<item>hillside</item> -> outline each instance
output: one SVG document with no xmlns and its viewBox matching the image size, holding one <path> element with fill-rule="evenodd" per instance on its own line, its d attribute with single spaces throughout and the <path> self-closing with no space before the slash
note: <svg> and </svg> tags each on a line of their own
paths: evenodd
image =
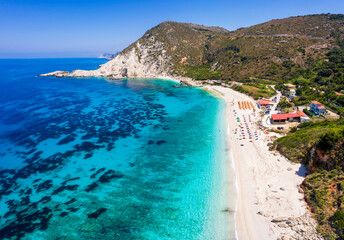
<svg viewBox="0 0 344 240">
<path fill-rule="evenodd" d="M 62 73 L 62 76 L 107 76 L 115 78 L 132 77 L 157 77 L 161 76 L 172 77 L 183 76 L 199 80 L 206 79 L 217 79 L 247 81 L 253 78 L 274 80 L 276 81 L 282 79 L 287 80 L 299 75 L 301 71 L 315 61 L 324 57 L 329 50 L 338 45 L 338 40 L 342 37 L 344 19 L 343 15 L 322 14 L 288 18 L 276 20 L 231 32 L 219 27 L 209 27 L 193 24 L 173 22 L 164 22 L 149 30 L 139 39 L 125 49 L 117 56 L 97 70 L 93 71 L 76 71 L 72 73 Z"/>
<path fill-rule="evenodd" d="M 342 31 L 344 30 L 343 20 L 343 16 L 338 14 L 320 14 L 316 15 L 312 15 L 292 17 L 284 19 L 275 19 L 265 23 L 260 24 L 246 28 L 239 29 L 233 33 L 235 34 L 250 35 L 272 35 L 285 34 L 303 36 L 308 36 L 312 38 L 327 38 L 332 36 L 333 32 L 337 30 Z"/>
<path fill-rule="evenodd" d="M 305 198 L 311 210 L 314 214 L 319 223 L 318 230 L 326 239 L 344 239 L 344 150 L 343 146 L 344 140 L 344 122 L 341 118 L 341 120 L 334 122 L 303 123 L 298 126 L 298 129 L 279 139 L 275 142 L 277 150 L 294 162 L 301 162 L 305 164 L 309 172 L 309 174 L 303 182 L 302 187 L 305 193 Z"/>
</svg>

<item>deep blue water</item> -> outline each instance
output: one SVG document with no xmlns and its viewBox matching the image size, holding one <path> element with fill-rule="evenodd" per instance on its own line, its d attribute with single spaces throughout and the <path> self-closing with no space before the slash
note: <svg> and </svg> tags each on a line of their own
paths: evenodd
<svg viewBox="0 0 344 240">
<path fill-rule="evenodd" d="M 35 75 L 57 70 L 94 69 L 105 61 L 101 59 L 54 59 L 8 60 L 1 59 L 0 67 L 0 239 L 176 239 L 232 239 L 234 223 L 228 212 L 229 198 L 226 183 L 228 179 L 223 115 L 224 102 L 212 94 L 197 88 L 174 88 L 175 81 L 152 79 L 111 80 L 102 78 L 39 78 Z"/>
</svg>

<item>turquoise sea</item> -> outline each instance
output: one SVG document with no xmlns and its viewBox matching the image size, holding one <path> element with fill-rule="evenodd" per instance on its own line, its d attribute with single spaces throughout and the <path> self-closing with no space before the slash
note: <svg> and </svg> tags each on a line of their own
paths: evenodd
<svg viewBox="0 0 344 240">
<path fill-rule="evenodd" d="M 230 163 L 227 157 L 225 124 L 224 119 L 224 101 L 213 93 L 192 87 L 174 88 L 174 81 L 158 79 L 134 79 L 112 80 L 104 78 L 40 78 L 35 75 L 58 70 L 95 69 L 106 60 L 100 59 L 32 59 L 28 60 L 0 59 L 0 239 L 71 239 L 121 239 L 235 239 L 230 187 L 231 177 L 229 173 Z"/>
</svg>

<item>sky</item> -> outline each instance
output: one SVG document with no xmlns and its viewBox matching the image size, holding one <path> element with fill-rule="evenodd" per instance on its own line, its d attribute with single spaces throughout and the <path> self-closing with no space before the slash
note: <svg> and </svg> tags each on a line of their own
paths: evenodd
<svg viewBox="0 0 344 240">
<path fill-rule="evenodd" d="M 110 0 L 0 0 L 0 58 L 45 58 L 78 57 L 96 57 L 102 53 L 114 53 L 121 50 L 139 38 L 149 29 L 164 21 L 175 21 L 202 24 L 208 26 L 220 26 L 232 31 L 241 27 L 246 27 L 275 19 L 301 15 L 327 13 L 344 13 L 344 0 L 226 0 L 214 0 L 210 1 L 198 0 L 176 0 L 172 1 L 166 0 L 128 0 L 122 1 Z"/>
</svg>

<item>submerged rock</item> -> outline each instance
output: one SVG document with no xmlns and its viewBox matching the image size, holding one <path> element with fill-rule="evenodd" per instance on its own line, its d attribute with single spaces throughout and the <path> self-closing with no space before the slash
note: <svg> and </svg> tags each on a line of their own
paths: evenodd
<svg viewBox="0 0 344 240">
<path fill-rule="evenodd" d="M 93 218 L 97 219 L 100 215 L 106 211 L 107 211 L 107 208 L 101 208 L 96 211 L 90 214 L 88 214 L 88 218 Z"/>
<path fill-rule="evenodd" d="M 124 175 L 117 173 L 113 170 L 109 170 L 103 174 L 99 179 L 99 182 L 103 183 L 107 183 L 108 182 L 112 179 L 116 178 L 117 179 L 122 178 Z"/>
<path fill-rule="evenodd" d="M 62 186 L 53 191 L 52 195 L 55 195 L 65 190 L 72 191 L 76 190 L 77 189 L 79 185 L 65 185 L 67 186 Z"/>
<path fill-rule="evenodd" d="M 88 185 L 86 189 L 84 190 L 87 192 L 89 192 L 93 190 L 99 186 L 97 183 L 93 183 L 89 185 Z"/>
<path fill-rule="evenodd" d="M 68 205 L 77 201 L 76 198 L 72 198 L 72 199 L 64 203 L 64 204 Z"/>
</svg>

